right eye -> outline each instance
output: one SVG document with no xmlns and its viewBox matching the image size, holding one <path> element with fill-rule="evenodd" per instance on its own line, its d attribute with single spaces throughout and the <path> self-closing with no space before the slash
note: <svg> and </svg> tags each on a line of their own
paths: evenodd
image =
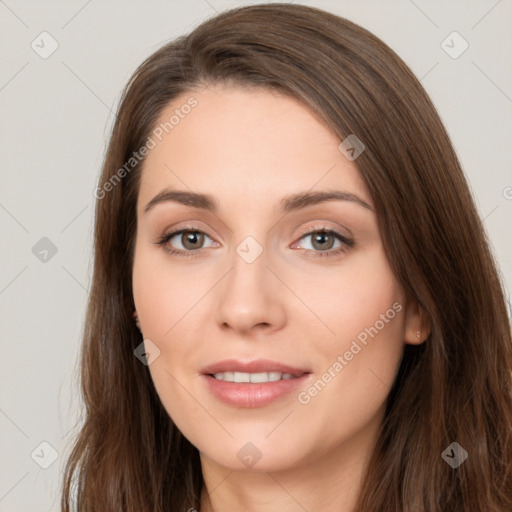
<svg viewBox="0 0 512 512">
<path fill-rule="evenodd" d="M 201 231 L 191 227 L 187 227 L 163 235 L 156 243 L 164 248 L 168 253 L 186 257 L 195 256 L 205 251 L 202 247 L 206 238 L 213 241 L 208 235 Z M 178 244 L 182 246 L 181 248 L 176 248 L 171 243 L 173 239 L 176 239 Z"/>
</svg>

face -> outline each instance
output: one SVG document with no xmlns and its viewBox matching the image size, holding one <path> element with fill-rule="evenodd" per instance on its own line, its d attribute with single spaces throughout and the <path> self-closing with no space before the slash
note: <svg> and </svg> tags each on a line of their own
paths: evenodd
<svg viewBox="0 0 512 512">
<path fill-rule="evenodd" d="M 383 417 L 385 401 L 397 372 L 405 343 L 416 343 L 417 309 L 406 297 L 391 269 L 383 248 L 372 200 L 355 164 L 337 148 L 341 141 L 311 111 L 293 99 L 267 91 L 217 86 L 180 96 L 161 113 L 160 126 L 193 97 L 197 103 L 182 116 L 148 154 L 142 172 L 137 211 L 137 233 L 133 274 L 134 301 L 147 349 L 157 355 L 149 367 L 156 390 L 172 421 L 200 452 L 202 458 L 231 469 L 281 470 L 307 464 L 324 455 L 355 449 L 376 433 Z"/>
</svg>

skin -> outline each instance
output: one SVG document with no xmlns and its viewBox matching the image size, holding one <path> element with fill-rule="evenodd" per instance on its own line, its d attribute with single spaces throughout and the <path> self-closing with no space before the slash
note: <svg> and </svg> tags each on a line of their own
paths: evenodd
<svg viewBox="0 0 512 512">
<path fill-rule="evenodd" d="M 161 114 L 162 123 L 192 95 L 199 103 L 147 156 L 142 172 L 137 211 L 137 233 L 133 274 L 134 301 L 143 336 L 157 346 L 161 354 L 148 366 L 160 399 L 175 424 L 199 451 L 205 483 L 200 511 L 348 511 L 353 510 L 363 472 L 383 418 L 386 399 L 398 369 L 405 343 L 420 344 L 425 337 L 417 304 L 407 298 L 392 271 L 384 250 L 371 197 L 355 165 L 337 149 L 341 141 L 315 114 L 294 99 L 268 91 L 216 84 L 176 98 Z M 397 302 L 402 308 L 307 404 L 299 403 L 296 391 L 260 408 L 238 408 L 221 402 L 210 393 L 199 371 L 207 365 L 230 357 L 242 360 L 269 359 L 312 371 L 302 389 L 307 391 L 348 349 L 363 329 L 372 326 Z M 285 215 L 278 210 L 282 197 L 299 192 L 341 190 L 358 196 L 373 209 L 368 209 L 353 201 L 327 201 Z M 144 213 L 145 205 L 165 188 L 212 194 L 220 206 L 217 214 L 173 202 L 160 203 Z M 189 225 L 207 236 L 191 244 L 185 235 L 176 235 L 166 246 L 179 251 L 205 249 L 202 254 L 189 258 L 173 255 L 155 243 L 162 235 Z M 253 236 L 263 251 L 250 265 L 235 250 L 247 236 Z M 334 237 L 315 245 L 314 232 L 321 229 L 334 229 L 357 242 L 350 248 Z M 262 457 L 253 467 L 246 467 L 236 455 L 249 441 L 256 447 Z M 320 253 L 336 251 L 341 246 L 346 250 L 331 257 L 314 257 Z"/>
</svg>

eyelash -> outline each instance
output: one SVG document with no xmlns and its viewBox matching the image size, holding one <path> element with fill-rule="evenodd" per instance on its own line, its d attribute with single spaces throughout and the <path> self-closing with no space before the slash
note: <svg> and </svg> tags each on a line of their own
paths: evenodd
<svg viewBox="0 0 512 512">
<path fill-rule="evenodd" d="M 334 257 L 348 251 L 356 245 L 355 241 L 345 236 L 333 229 L 322 227 L 306 231 L 300 234 L 299 240 L 307 236 L 321 233 L 329 235 L 334 235 L 343 245 L 334 250 L 324 251 L 318 251 L 307 249 L 302 249 L 315 254 L 313 257 Z M 207 249 L 200 249 L 184 251 L 166 247 L 167 242 L 175 236 L 185 233 L 200 233 L 210 238 L 206 233 L 191 226 L 162 235 L 155 243 L 163 248 L 169 254 L 187 258 L 196 257 L 205 252 Z"/>
</svg>

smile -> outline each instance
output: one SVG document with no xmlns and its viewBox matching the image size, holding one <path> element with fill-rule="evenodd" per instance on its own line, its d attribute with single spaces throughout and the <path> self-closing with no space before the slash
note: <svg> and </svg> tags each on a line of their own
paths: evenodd
<svg viewBox="0 0 512 512">
<path fill-rule="evenodd" d="M 295 366 L 287 365 L 277 361 L 263 360 L 244 361 L 232 359 L 217 362 L 202 369 L 201 376 L 209 392 L 216 399 L 233 407 L 250 409 L 265 406 L 282 399 L 295 395 L 297 390 L 313 377 L 309 370 Z"/>
<path fill-rule="evenodd" d="M 220 372 L 213 375 L 215 379 L 228 382 L 239 383 L 260 383 L 273 382 L 281 380 L 288 380 L 300 377 L 290 373 L 270 372 L 249 373 L 241 372 Z"/>
</svg>

